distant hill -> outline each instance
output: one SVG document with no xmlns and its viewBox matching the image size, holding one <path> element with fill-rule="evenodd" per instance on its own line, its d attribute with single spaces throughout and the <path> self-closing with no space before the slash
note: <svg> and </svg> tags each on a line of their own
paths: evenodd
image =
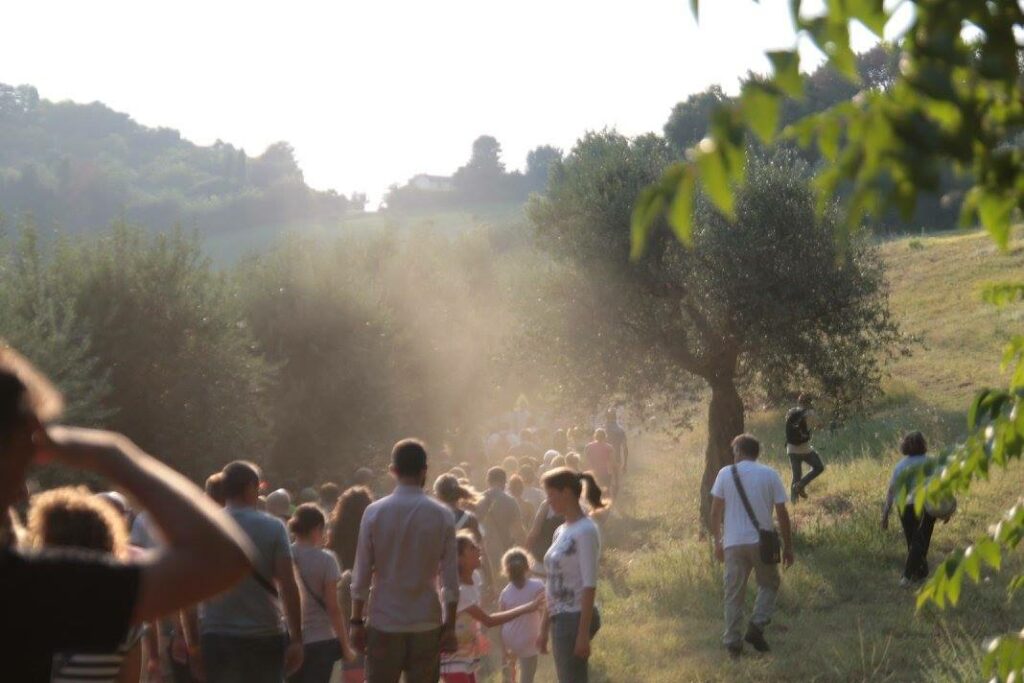
<svg viewBox="0 0 1024 683">
<path fill-rule="evenodd" d="M 244 149 L 219 141 L 210 146 L 200 146 L 182 138 L 177 129 L 145 127 L 100 103 L 53 102 L 40 98 L 34 86 L 13 86 L 0 83 L 0 211 L 9 218 L 30 214 L 40 226 L 57 225 L 73 233 L 105 228 L 113 219 L 122 218 L 161 230 L 179 223 L 207 235 L 220 234 L 257 226 L 306 224 L 333 225 L 353 209 L 362 210 L 363 198 L 313 190 L 306 184 L 289 143 L 276 142 L 258 156 L 249 156 Z"/>
</svg>

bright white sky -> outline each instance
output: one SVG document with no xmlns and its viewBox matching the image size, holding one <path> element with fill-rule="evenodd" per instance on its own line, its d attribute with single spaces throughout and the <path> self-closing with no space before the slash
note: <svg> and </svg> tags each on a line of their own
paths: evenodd
<svg viewBox="0 0 1024 683">
<path fill-rule="evenodd" d="M 100 101 L 146 125 L 172 127 L 201 145 L 220 138 L 256 155 L 275 140 L 291 141 L 311 186 L 343 192 L 368 191 L 373 207 L 387 186 L 421 172 L 449 174 L 468 159 L 472 141 L 483 133 L 498 137 L 508 168 L 523 168 L 527 151 L 540 144 L 553 144 L 567 150 L 585 130 L 613 127 L 629 135 L 661 130 L 674 103 L 715 82 L 732 91 L 746 70 L 768 71 L 764 50 L 793 47 L 787 0 L 702 0 L 699 28 L 689 12 L 689 0 L 353 0 L 345 1 L 177 0 L 173 4 L 132 0 L 35 0 L 5 5 L 0 50 L 0 83 L 35 85 L 43 98 Z M 857 50 L 872 44 L 866 31 L 859 31 Z M 804 66 L 818 61 L 814 51 L 804 50 Z"/>
</svg>

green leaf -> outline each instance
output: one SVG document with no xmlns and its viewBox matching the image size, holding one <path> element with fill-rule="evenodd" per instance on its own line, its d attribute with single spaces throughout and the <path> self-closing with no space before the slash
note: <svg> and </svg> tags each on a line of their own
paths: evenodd
<svg viewBox="0 0 1024 683">
<path fill-rule="evenodd" d="M 765 144 L 770 144 L 774 139 L 777 129 L 780 116 L 781 104 L 780 95 L 761 82 L 749 82 L 744 85 L 741 95 L 742 111 L 744 122 L 758 135 Z"/>
<path fill-rule="evenodd" d="M 975 551 L 986 563 L 994 569 L 998 570 L 1001 565 L 1001 549 L 999 544 L 995 541 L 991 539 L 982 539 L 973 546 Z"/>
<path fill-rule="evenodd" d="M 834 162 L 838 156 L 839 142 L 842 130 L 842 126 L 838 117 L 830 116 L 827 112 L 819 117 L 818 140 L 819 149 L 824 157 L 829 161 Z"/>
<path fill-rule="evenodd" d="M 1013 283 L 997 283 L 985 287 L 982 293 L 982 297 L 985 302 L 999 307 L 1018 301 L 1024 301 L 1024 282 L 1017 282 Z"/>
<path fill-rule="evenodd" d="M 772 65 L 773 71 L 773 83 L 789 96 L 793 98 L 803 98 L 804 82 L 799 70 L 799 55 L 796 50 L 789 51 L 770 51 L 766 53 Z"/>
<path fill-rule="evenodd" d="M 654 223 L 663 210 L 665 203 L 665 198 L 657 187 L 647 187 L 639 196 L 633 210 L 631 224 L 631 251 L 630 258 L 635 261 L 642 256 L 646 248 L 646 244 Z"/>
<path fill-rule="evenodd" d="M 687 166 L 686 171 L 675 189 L 675 193 L 669 209 L 668 220 L 674 233 L 681 243 L 688 247 L 693 245 L 692 226 L 693 209 L 695 189 L 696 173 L 692 166 Z"/>
<path fill-rule="evenodd" d="M 1010 230 L 1010 217 L 1015 204 L 1015 197 L 1010 197 L 983 190 L 978 199 L 978 211 L 982 224 L 996 242 L 1000 249 L 1005 250 L 1008 246 Z"/>
<path fill-rule="evenodd" d="M 690 4 L 691 12 L 695 20 L 699 21 L 699 0 L 690 0 Z"/>
<path fill-rule="evenodd" d="M 703 148 L 698 155 L 697 161 L 703 185 L 712 201 L 723 214 L 731 219 L 735 216 L 735 211 L 733 190 L 729 183 L 726 165 L 721 150 L 713 144 L 707 145 L 702 144 Z"/>
</svg>

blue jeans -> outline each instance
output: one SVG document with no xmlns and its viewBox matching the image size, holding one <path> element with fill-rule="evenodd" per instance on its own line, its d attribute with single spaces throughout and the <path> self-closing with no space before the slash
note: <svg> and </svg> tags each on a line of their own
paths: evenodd
<svg viewBox="0 0 1024 683">
<path fill-rule="evenodd" d="M 329 683 L 335 663 L 342 657 L 341 646 L 337 639 L 331 639 L 304 644 L 303 663 L 299 670 L 289 678 L 289 683 Z"/>
<path fill-rule="evenodd" d="M 566 612 L 551 616 L 551 623 L 552 652 L 557 674 L 558 683 L 588 683 L 588 660 L 575 656 L 574 652 L 580 624 L 581 612 Z M 590 627 L 590 638 L 593 639 L 601 625 L 600 615 L 598 610 L 595 606 Z"/>
<path fill-rule="evenodd" d="M 220 634 L 202 634 L 201 645 L 208 683 L 282 683 L 284 679 L 284 659 L 287 640 L 285 635 L 258 637 L 243 637 Z"/>
</svg>

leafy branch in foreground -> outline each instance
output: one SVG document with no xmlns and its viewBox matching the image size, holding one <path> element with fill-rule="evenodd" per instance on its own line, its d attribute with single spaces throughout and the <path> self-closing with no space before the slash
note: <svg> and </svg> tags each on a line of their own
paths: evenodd
<svg viewBox="0 0 1024 683">
<path fill-rule="evenodd" d="M 908 218 L 921 192 L 938 189 L 942 170 L 950 168 L 971 182 L 961 204 L 961 223 L 980 222 L 1002 250 L 1008 247 L 1014 210 L 1024 209 L 1024 88 L 1021 79 L 1024 50 L 1016 37 L 1024 28 L 1024 7 L 1016 0 L 912 0 L 896 5 L 911 12 L 911 21 L 899 42 L 900 74 L 887 89 L 864 89 L 849 101 L 789 125 L 781 135 L 806 147 L 816 145 L 825 162 L 816 179 L 819 211 L 842 192 L 845 219 L 837 236 L 843 241 L 870 215 L 895 208 Z M 795 50 L 771 52 L 772 75 L 746 81 L 738 98 L 714 111 L 708 135 L 637 198 L 631 221 L 632 258 L 639 260 L 662 217 L 684 245 L 693 239 L 694 194 L 701 189 L 725 218 L 735 219 L 735 189 L 745 181 L 746 149 L 752 134 L 768 145 L 777 139 L 782 98 L 802 98 L 806 78 L 799 70 L 799 53 Z M 925 472 L 918 472 L 911 487 L 904 490 L 920 513 L 926 503 L 939 504 L 988 475 L 994 464 L 1003 468 L 1021 457 L 1024 440 L 1024 335 L 1013 337 L 1004 354 L 1004 368 L 1012 370 L 1008 389 L 981 392 L 969 412 L 967 441 Z M 789 7 L 796 30 L 826 55 L 829 65 L 855 83 L 860 82 L 850 41 L 850 22 L 859 21 L 881 39 L 892 16 L 883 0 L 827 1 L 823 15 L 803 17 L 800 0 L 794 0 Z M 1024 503 L 1017 503 L 988 534 L 966 550 L 947 559 L 919 595 L 919 606 L 957 604 L 965 575 L 977 583 L 985 566 L 1000 569 L 1004 553 L 1017 547 L 1024 535 Z M 1024 678 L 1024 632 L 991 641 L 985 660 L 986 675 L 1001 681 Z M 1024 299 L 1024 283 L 988 287 L 984 298 L 998 305 Z M 1024 574 L 1010 578 L 1011 591 L 1024 588 Z M 691 0 L 696 15 L 699 1 Z"/>
<path fill-rule="evenodd" d="M 974 181 L 961 206 L 961 220 L 967 224 L 979 219 L 1001 247 L 1007 247 L 1014 207 L 1024 208 L 1024 150 L 1011 142 L 1024 124 L 1024 92 L 1021 85 L 1021 49 L 1013 32 L 1024 29 L 1024 10 L 1016 0 L 997 0 L 981 3 L 970 0 L 915 0 L 909 3 L 914 16 L 900 43 L 900 74 L 889 89 L 866 89 L 850 101 L 793 123 L 781 134 L 806 146 L 816 144 L 827 163 L 816 179 L 820 207 L 846 188 L 844 235 L 858 228 L 863 218 L 893 208 L 909 217 L 920 192 L 938 188 L 942 169 L 950 167 Z M 736 101 L 722 105 L 712 116 L 709 135 L 687 151 L 685 159 L 667 170 L 660 182 L 642 192 L 635 205 L 632 223 L 633 258 L 640 258 L 659 217 L 666 215 L 672 231 L 686 244 L 692 231 L 693 195 L 701 187 L 724 216 L 734 217 L 734 188 L 745 180 L 745 150 L 752 133 L 766 145 L 776 140 L 783 98 L 802 98 L 805 81 L 797 50 L 768 52 L 772 74 L 745 82 Z M 791 16 L 799 35 L 809 40 L 828 57 L 828 64 L 854 83 L 860 83 L 850 39 L 850 23 L 857 20 L 881 39 L 891 17 L 882 0 L 828 3 L 825 15 L 804 17 L 799 0 L 791 3 Z"/>
</svg>

